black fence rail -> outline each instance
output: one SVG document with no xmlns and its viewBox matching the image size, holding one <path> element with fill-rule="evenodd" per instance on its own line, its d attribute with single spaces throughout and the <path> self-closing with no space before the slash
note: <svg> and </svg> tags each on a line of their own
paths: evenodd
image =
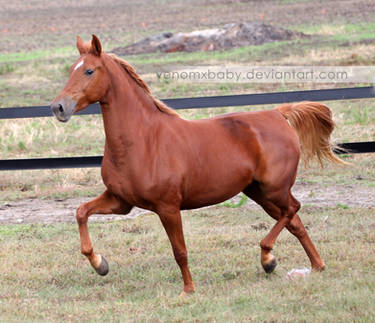
<svg viewBox="0 0 375 323">
<path fill-rule="evenodd" d="M 189 109 L 214 108 L 232 106 L 246 106 L 274 104 L 303 101 L 320 101 L 343 100 L 354 99 L 375 98 L 375 92 L 373 87 L 356 87 L 352 88 L 346 88 L 300 91 L 253 94 L 222 96 L 198 97 L 188 98 L 166 99 L 162 101 L 173 109 Z M 30 118 L 39 117 L 48 117 L 52 116 L 49 106 L 36 106 L 32 107 L 0 108 L 0 119 Z M 79 112 L 77 115 L 100 114 L 99 104 L 93 104 L 86 109 Z"/>
<path fill-rule="evenodd" d="M 167 99 L 162 101 L 174 109 L 188 109 L 211 108 L 234 106 L 244 106 L 273 104 L 302 101 L 322 101 L 375 98 L 375 92 L 373 87 L 355 87 L 353 88 L 347 88 L 316 90 L 284 92 L 223 96 L 199 97 L 189 98 Z M 0 160 L 0 170 L 54 169 L 63 168 L 100 167 L 103 156 L 85 156 L 83 157 L 36 158 L 30 159 L 20 159 Z M 51 117 L 52 115 L 49 106 L 38 106 L 34 107 L 24 107 L 0 108 L 0 119 L 34 118 L 37 117 Z M 375 141 L 363 142 L 344 143 L 338 144 L 334 152 L 338 154 L 349 153 L 370 153 L 375 152 Z M 79 115 L 100 114 L 100 109 L 98 104 L 94 104 L 77 114 Z"/>
</svg>

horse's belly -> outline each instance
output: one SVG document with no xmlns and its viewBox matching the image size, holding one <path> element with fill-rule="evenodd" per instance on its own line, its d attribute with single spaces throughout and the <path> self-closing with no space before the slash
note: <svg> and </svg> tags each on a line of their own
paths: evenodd
<svg viewBox="0 0 375 323">
<path fill-rule="evenodd" d="M 196 197 L 189 199 L 184 200 L 181 206 L 182 211 L 183 210 L 194 209 L 203 207 L 217 204 L 225 201 L 232 197 L 241 192 L 241 190 L 239 190 L 234 193 L 224 195 L 216 196 L 202 196 Z"/>
<path fill-rule="evenodd" d="M 252 181 L 252 173 L 248 171 L 242 176 L 235 175 L 224 177 L 216 177 L 210 181 L 198 177 L 191 186 L 192 187 L 186 189 L 183 196 L 182 209 L 192 209 L 212 205 L 220 203 L 236 195 L 246 188 Z"/>
</svg>

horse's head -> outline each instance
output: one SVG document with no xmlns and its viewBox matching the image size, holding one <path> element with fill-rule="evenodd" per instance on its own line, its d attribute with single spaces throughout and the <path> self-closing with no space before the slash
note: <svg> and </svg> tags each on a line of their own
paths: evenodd
<svg viewBox="0 0 375 323">
<path fill-rule="evenodd" d="M 77 47 L 81 56 L 70 68 L 70 77 L 65 87 L 55 99 L 51 105 L 51 109 L 58 120 L 62 122 L 67 122 L 74 113 L 84 109 L 91 104 L 101 100 L 106 93 L 110 83 L 106 70 L 102 62 L 102 48 L 99 40 L 94 34 L 90 43 L 85 44 L 79 36 L 77 39 Z"/>
</svg>

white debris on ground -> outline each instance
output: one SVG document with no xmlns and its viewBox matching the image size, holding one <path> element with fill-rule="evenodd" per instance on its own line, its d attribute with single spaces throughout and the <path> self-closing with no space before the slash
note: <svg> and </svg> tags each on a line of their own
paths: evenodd
<svg viewBox="0 0 375 323">
<path fill-rule="evenodd" d="M 311 274 L 311 270 L 312 269 L 304 267 L 306 268 L 297 269 L 293 269 L 288 272 L 286 276 L 288 279 L 292 280 L 300 278 L 305 278 Z"/>
</svg>

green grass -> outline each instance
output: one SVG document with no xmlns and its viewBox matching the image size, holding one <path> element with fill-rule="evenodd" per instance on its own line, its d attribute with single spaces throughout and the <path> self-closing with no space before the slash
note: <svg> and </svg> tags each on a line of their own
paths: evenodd
<svg viewBox="0 0 375 323">
<path fill-rule="evenodd" d="M 375 111 L 372 107 L 364 106 L 360 109 L 357 109 L 351 110 L 350 116 L 346 122 L 349 124 L 359 124 L 363 126 L 368 126 L 375 122 Z"/>
<path fill-rule="evenodd" d="M 308 34 L 323 34 L 328 32 L 331 34 L 340 34 L 344 37 L 364 35 L 371 35 L 371 37 L 374 37 L 375 22 L 367 22 L 352 24 L 354 23 L 339 23 L 335 23 L 307 24 L 300 25 L 296 25 L 292 27 L 295 30 L 301 31 Z"/>
<path fill-rule="evenodd" d="M 76 48 L 72 46 L 73 47 L 65 47 L 53 49 L 45 50 L 41 50 L 26 52 L 8 53 L 4 53 L 0 55 L 0 63 L 19 62 L 32 61 L 49 58 L 51 57 L 72 55 L 76 52 Z"/>
<path fill-rule="evenodd" d="M 10 64 L 3 64 L 5 65 L 0 65 L 0 75 L 8 74 L 14 72 L 16 68 L 14 65 Z"/>
<path fill-rule="evenodd" d="M 220 207 L 184 213 L 183 220 L 192 273 L 197 289 L 195 295 L 181 299 L 177 297 L 182 287 L 179 270 L 174 261 L 168 240 L 157 216 L 147 215 L 137 219 L 105 223 L 90 223 L 90 232 L 96 250 L 106 256 L 110 264 L 110 274 L 105 277 L 99 277 L 79 251 L 79 237 L 76 224 L 32 225 L 1 226 L 0 231 L 1 248 L 0 253 L 0 320 L 5 321 L 145 321 L 181 322 L 186 321 L 226 321 L 303 322 L 372 321 L 375 317 L 373 298 L 375 288 L 373 247 L 375 240 L 374 221 L 371 209 L 358 209 L 339 206 L 335 208 L 303 208 L 301 214 L 311 236 L 327 265 L 326 272 L 312 275 L 305 280 L 289 281 L 285 278 L 286 272 L 293 268 L 309 266 L 308 259 L 296 239 L 287 232 L 283 232 L 277 241 L 274 252 L 280 264 L 271 276 L 264 273 L 259 262 L 259 242 L 267 233 L 274 221 L 262 211 L 245 207 L 234 209 Z"/>
</svg>

